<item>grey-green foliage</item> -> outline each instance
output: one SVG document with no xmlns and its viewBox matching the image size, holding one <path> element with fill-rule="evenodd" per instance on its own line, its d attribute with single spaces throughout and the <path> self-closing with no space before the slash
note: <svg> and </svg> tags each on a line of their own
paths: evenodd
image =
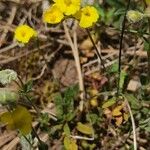
<svg viewBox="0 0 150 150">
<path fill-rule="evenodd" d="M 131 106 L 131 109 L 134 110 L 139 110 L 141 107 L 141 102 L 132 94 L 125 94 L 126 99 L 128 100 Z"/>
<path fill-rule="evenodd" d="M 147 131 L 148 132 L 150 132 L 150 113 L 149 108 L 144 108 L 141 110 L 142 116 L 145 116 L 141 118 L 139 122 L 139 127 Z"/>
<path fill-rule="evenodd" d="M 150 43 L 148 41 L 144 41 L 144 50 L 146 51 L 150 51 Z"/>
<path fill-rule="evenodd" d="M 11 83 L 12 81 L 17 79 L 17 74 L 14 70 L 8 69 L 4 69 L 6 70 L 1 70 L 0 73 L 0 83 L 4 85 L 7 84 Z"/>
<path fill-rule="evenodd" d="M 69 87 L 62 93 L 58 93 L 56 94 L 54 102 L 55 102 L 57 115 L 58 118 L 62 118 L 68 116 L 66 117 L 70 120 L 73 116 L 74 112 L 74 100 L 75 98 L 78 94 L 78 86 L 76 85 Z"/>
</svg>

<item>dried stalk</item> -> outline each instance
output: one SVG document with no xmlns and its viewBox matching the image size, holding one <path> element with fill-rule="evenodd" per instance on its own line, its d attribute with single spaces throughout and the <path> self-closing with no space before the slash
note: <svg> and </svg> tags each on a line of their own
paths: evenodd
<svg viewBox="0 0 150 150">
<path fill-rule="evenodd" d="M 64 20 L 63 24 L 66 35 L 67 38 L 69 43 L 72 50 L 75 61 L 77 71 L 79 80 L 79 87 L 81 92 L 80 96 L 81 100 L 79 108 L 81 112 L 83 110 L 83 106 L 84 94 L 84 90 L 85 92 L 84 87 L 84 83 L 82 75 L 81 67 L 80 62 L 79 54 L 77 46 L 77 37 L 75 29 L 74 30 L 73 39 L 74 37 L 74 44 L 73 42 L 70 35 L 69 31 L 65 22 Z"/>
</svg>

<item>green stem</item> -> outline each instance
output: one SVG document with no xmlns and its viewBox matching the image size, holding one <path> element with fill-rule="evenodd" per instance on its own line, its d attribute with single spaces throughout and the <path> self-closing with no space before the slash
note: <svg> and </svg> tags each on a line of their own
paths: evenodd
<svg viewBox="0 0 150 150">
<path fill-rule="evenodd" d="M 128 2 L 125 13 L 124 18 L 122 23 L 122 27 L 120 41 L 119 45 L 120 45 L 119 49 L 119 53 L 118 68 L 118 79 L 117 92 L 117 96 L 121 95 L 120 94 L 120 85 L 119 87 L 120 83 L 121 69 L 121 63 L 122 49 L 123 43 L 122 45 L 123 41 L 123 38 L 125 31 L 126 15 L 130 5 L 130 0 L 128 0 Z"/>
<path fill-rule="evenodd" d="M 32 102 L 26 93 L 24 93 L 24 95 L 28 101 L 37 113 L 39 117 L 40 113 L 38 109 Z M 19 88 L 23 88 L 24 84 L 21 78 L 18 76 L 18 78 L 21 84 L 21 87 Z M 19 84 L 18 83 L 18 85 L 19 85 Z"/>
</svg>

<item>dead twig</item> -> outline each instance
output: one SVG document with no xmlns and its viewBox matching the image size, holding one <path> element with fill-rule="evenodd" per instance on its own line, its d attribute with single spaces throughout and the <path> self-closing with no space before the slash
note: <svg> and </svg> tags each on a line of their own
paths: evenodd
<svg viewBox="0 0 150 150">
<path fill-rule="evenodd" d="M 124 99 L 126 103 L 127 107 L 128 108 L 131 119 L 132 126 L 133 130 L 133 141 L 134 143 L 133 142 L 134 146 L 134 150 L 137 150 L 137 144 L 136 131 L 135 121 L 133 115 L 131 108 L 127 99 L 123 94 Z"/>
<path fill-rule="evenodd" d="M 7 25 L 13 24 L 12 23 L 16 14 L 17 9 L 17 5 L 12 5 L 12 8 L 10 13 L 10 17 L 8 18 Z M 1 37 L 0 42 L 0 47 L 1 47 L 7 35 L 8 31 L 8 30 L 9 29 L 5 28 Z"/>
</svg>

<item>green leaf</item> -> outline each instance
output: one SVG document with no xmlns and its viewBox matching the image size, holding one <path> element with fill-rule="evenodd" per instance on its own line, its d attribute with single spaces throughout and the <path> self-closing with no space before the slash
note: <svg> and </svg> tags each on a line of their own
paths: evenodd
<svg viewBox="0 0 150 150">
<path fill-rule="evenodd" d="M 68 88 L 64 91 L 64 100 L 63 98 L 64 106 L 64 112 L 67 113 L 75 111 L 74 110 L 74 100 L 77 95 L 78 95 L 79 89 L 78 85 L 73 85 L 75 86 L 72 86 Z"/>
<path fill-rule="evenodd" d="M 117 9 L 114 14 L 114 15 L 118 16 L 116 15 L 124 15 L 126 10 L 124 9 L 126 8 L 119 8 L 121 9 Z"/>
<path fill-rule="evenodd" d="M 71 138 L 70 139 L 67 135 L 64 139 L 64 146 L 66 150 L 78 150 L 78 147 L 75 140 Z"/>
<path fill-rule="evenodd" d="M 62 118 L 63 116 L 63 104 L 62 106 L 63 99 L 60 93 L 56 93 L 58 94 L 55 94 L 54 102 L 56 106 L 56 114 L 58 118 Z"/>
<path fill-rule="evenodd" d="M 118 63 L 114 63 L 111 67 L 109 71 L 111 73 L 117 73 L 118 71 Z"/>
<path fill-rule="evenodd" d="M 67 123 L 66 123 L 63 128 L 65 134 L 68 136 L 70 135 L 70 129 Z"/>
<path fill-rule="evenodd" d="M 117 8 L 120 8 L 124 6 L 124 4 L 122 0 L 114 0 L 116 1 L 112 0 L 106 0 L 106 4 L 107 3 L 112 7 L 113 6 Z"/>
<path fill-rule="evenodd" d="M 56 106 L 57 117 L 60 119 L 61 119 L 65 118 L 70 120 L 73 116 L 74 118 L 74 100 L 77 95 L 78 95 L 79 89 L 78 85 L 74 85 L 76 86 L 71 86 L 66 89 L 62 94 L 60 93 L 58 93 L 55 95 L 54 102 Z"/>
<path fill-rule="evenodd" d="M 101 22 L 102 21 L 106 20 L 105 19 L 105 14 L 106 14 L 103 8 L 97 3 L 95 3 L 94 6 L 97 10 L 99 14 Z"/>
<path fill-rule="evenodd" d="M 0 120 L 1 122 L 6 124 L 8 129 L 13 129 L 11 130 L 17 129 L 22 133 L 20 134 L 26 135 L 30 133 L 32 128 L 32 117 L 30 113 L 25 107 L 21 106 L 17 106 L 12 112 L 7 112 L 3 113 L 0 117 Z"/>
<path fill-rule="evenodd" d="M 92 113 L 88 113 L 86 116 L 87 120 L 88 121 L 92 123 L 93 124 L 94 124 L 100 121 L 100 117 L 96 114 Z"/>
<path fill-rule="evenodd" d="M 114 9 L 113 7 L 109 9 L 106 14 L 106 18 L 105 22 L 108 26 L 109 25 L 113 22 L 114 12 L 115 14 L 115 7 Z"/>
<path fill-rule="evenodd" d="M 115 98 L 111 98 L 113 99 L 110 99 L 103 103 L 102 108 L 104 109 L 109 107 L 116 103 L 116 99 Z"/>
<path fill-rule="evenodd" d="M 150 132 L 150 126 L 148 126 L 144 128 L 147 132 Z"/>
<path fill-rule="evenodd" d="M 70 121 L 75 117 L 76 113 L 76 111 L 72 112 L 69 113 L 65 114 L 64 113 L 64 118 L 69 122 Z"/>
<path fill-rule="evenodd" d="M 120 80 L 119 85 L 120 89 L 123 89 L 125 79 L 127 75 L 127 73 L 123 70 L 122 69 L 120 76 Z"/>
<path fill-rule="evenodd" d="M 126 99 L 128 100 L 130 104 L 132 109 L 140 109 L 142 107 L 140 102 L 136 97 L 135 98 L 133 94 L 125 94 Z"/>
<path fill-rule="evenodd" d="M 86 124 L 81 124 L 83 123 L 79 122 L 77 123 L 77 127 L 76 127 L 78 131 L 82 132 L 81 133 L 89 135 L 93 134 L 94 130 L 93 129 L 90 125 Z"/>
<path fill-rule="evenodd" d="M 144 40 L 144 50 L 146 51 L 150 51 L 150 43 Z"/>
<path fill-rule="evenodd" d="M 28 93 L 32 91 L 33 83 L 33 82 L 34 81 L 30 80 L 26 83 L 25 83 L 21 92 L 26 93 Z"/>
</svg>

